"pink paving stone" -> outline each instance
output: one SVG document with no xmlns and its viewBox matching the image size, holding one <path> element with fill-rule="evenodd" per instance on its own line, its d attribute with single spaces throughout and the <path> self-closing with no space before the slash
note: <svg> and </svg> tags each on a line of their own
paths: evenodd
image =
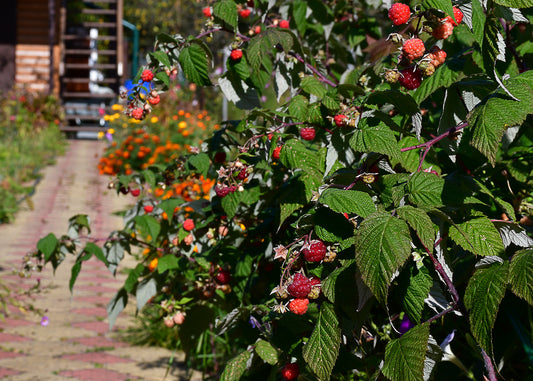
<svg viewBox="0 0 533 381">
<path fill-rule="evenodd" d="M 1 378 L 14 375 L 20 374 L 20 372 L 11 369 L 5 368 L 1 368 L 0 366 L 0 378 Z"/>
<path fill-rule="evenodd" d="M 109 273 L 109 277 L 82 277 L 78 277 L 77 282 L 86 282 L 101 283 L 106 282 L 104 283 L 116 282 L 117 284 L 122 282 L 114 278 L 113 279 Z"/>
<path fill-rule="evenodd" d="M 4 333 L 5 332 L 0 332 L 0 343 L 11 342 L 20 342 L 29 341 L 32 339 L 27 338 L 22 336 Z"/>
<path fill-rule="evenodd" d="M 76 297 L 75 296 L 74 301 L 79 302 L 81 302 L 93 304 L 101 304 L 107 306 L 111 299 L 111 297 L 97 296 L 79 296 L 81 297 Z"/>
<path fill-rule="evenodd" d="M 107 317 L 107 309 L 103 307 L 96 307 L 92 308 L 80 308 L 71 310 L 72 313 L 79 314 L 87 316 L 94 316 Z"/>
<path fill-rule="evenodd" d="M 78 285 L 74 288 L 80 291 L 88 291 L 98 293 L 112 292 L 116 294 L 117 290 L 116 288 L 105 287 L 103 286 L 80 286 Z"/>
<path fill-rule="evenodd" d="M 87 346 L 100 347 L 124 347 L 129 344 L 123 342 L 110 340 L 104 337 L 100 336 L 95 336 L 93 337 L 85 337 L 72 339 L 68 340 L 76 343 Z"/>
<path fill-rule="evenodd" d="M 22 356 L 26 356 L 23 354 L 13 352 L 5 351 L 0 350 L 0 360 L 5 359 L 14 358 Z"/>
<path fill-rule="evenodd" d="M 132 376 L 114 371 L 100 368 L 95 369 L 91 369 L 71 370 L 58 373 L 63 376 L 70 377 L 74 377 L 81 380 L 86 381 L 122 381 L 131 380 L 135 379 Z"/>
<path fill-rule="evenodd" d="M 61 358 L 74 361 L 81 361 L 93 363 L 104 364 L 125 363 L 129 362 L 133 362 L 133 360 L 119 357 L 117 356 L 102 352 L 90 352 L 86 353 L 82 353 L 61 356 Z"/>
<path fill-rule="evenodd" d="M 10 318 L 5 318 L 2 320 L 0 320 L 0 327 L 13 327 L 28 326 L 36 324 L 22 319 Z"/>
<path fill-rule="evenodd" d="M 98 333 L 103 334 L 108 332 L 109 330 L 109 324 L 105 322 L 81 322 L 79 323 L 72 323 L 72 327 L 79 328 L 89 330 Z"/>
<path fill-rule="evenodd" d="M 99 269 L 83 268 L 82 270 L 83 274 L 87 274 L 98 275 L 106 277 L 112 275 L 108 270 L 104 269 Z"/>
</svg>

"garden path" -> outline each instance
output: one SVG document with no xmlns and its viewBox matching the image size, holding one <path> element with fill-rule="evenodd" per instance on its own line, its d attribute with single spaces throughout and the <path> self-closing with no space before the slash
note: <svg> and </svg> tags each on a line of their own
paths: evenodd
<svg viewBox="0 0 533 381">
<path fill-rule="evenodd" d="M 101 262 L 91 260 L 85 263 L 72 293 L 68 289 L 70 266 L 66 264 L 59 267 L 54 276 L 50 265 L 40 274 L 35 274 L 29 279 L 21 279 L 11 271 L 20 267 L 24 255 L 35 249 L 38 240 L 50 232 L 58 236 L 66 233 L 68 218 L 76 214 L 88 214 L 92 222 L 92 236 L 104 238 L 113 230 L 121 227 L 121 218 L 113 214 L 134 201 L 125 197 L 118 197 L 115 192 L 107 189 L 107 178 L 98 173 L 96 165 L 103 148 L 102 142 L 86 140 L 71 140 L 65 156 L 59 157 L 56 164 L 43 170 L 43 178 L 31 200 L 34 207 L 18 212 L 15 223 L 8 225 L 0 225 L 0 277 L 14 287 L 29 289 L 40 279 L 43 291 L 28 300 L 37 308 L 41 309 L 49 320 L 48 325 L 41 324 L 41 315 L 30 312 L 23 312 L 11 305 L 8 318 L 0 322 L 0 379 L 17 381 L 78 380 L 90 381 L 103 380 L 188 380 L 181 352 L 177 354 L 170 369 L 168 365 L 173 353 L 164 349 L 132 346 L 116 338 L 116 331 L 133 324 L 134 306 L 130 306 L 119 316 L 113 330 L 109 333 L 105 306 L 124 280 L 125 274 L 118 274 L 115 279 Z M 74 256 L 68 256 L 66 260 L 73 264 Z"/>
</svg>

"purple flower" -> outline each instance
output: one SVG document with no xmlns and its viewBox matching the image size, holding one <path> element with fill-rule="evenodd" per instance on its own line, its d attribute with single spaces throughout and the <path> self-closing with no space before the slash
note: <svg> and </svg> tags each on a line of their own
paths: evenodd
<svg viewBox="0 0 533 381">
<path fill-rule="evenodd" d="M 415 326 L 414 323 L 411 322 L 408 317 L 407 314 L 404 314 L 404 316 L 400 325 L 399 331 L 401 335 L 405 334 L 408 331 Z"/>
<path fill-rule="evenodd" d="M 251 316 L 250 315 L 249 322 L 251 324 L 252 328 L 256 328 L 260 329 L 262 328 L 260 323 L 255 317 Z"/>
<path fill-rule="evenodd" d="M 49 324 L 49 318 L 47 316 L 43 316 L 40 323 L 41 326 L 48 326 Z"/>
<path fill-rule="evenodd" d="M 113 135 L 108 132 L 105 134 L 105 137 L 109 140 L 107 141 L 112 142 L 113 138 Z"/>
</svg>

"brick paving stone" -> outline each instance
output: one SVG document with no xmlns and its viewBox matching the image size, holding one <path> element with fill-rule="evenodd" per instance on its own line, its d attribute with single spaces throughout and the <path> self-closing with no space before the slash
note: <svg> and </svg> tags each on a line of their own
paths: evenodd
<svg viewBox="0 0 533 381">
<path fill-rule="evenodd" d="M 106 322 L 100 322 L 96 321 L 98 322 L 81 322 L 73 323 L 72 326 L 74 327 L 83 329 L 95 332 L 100 334 L 104 334 L 108 332 L 109 330 L 109 324 Z"/>
<path fill-rule="evenodd" d="M 37 323 L 24 320 L 21 318 L 5 318 L 2 320 L 0 320 L 0 328 L 27 326 L 34 325 Z"/>
<path fill-rule="evenodd" d="M 108 348 L 126 347 L 128 344 L 120 341 L 112 340 L 106 338 L 101 336 L 95 336 L 91 337 L 85 337 L 69 339 L 69 341 L 83 345 L 88 346 L 95 347 Z"/>
<path fill-rule="evenodd" d="M 13 352 L 0 350 L 0 360 L 14 358 L 22 356 L 24 356 L 24 354 Z"/>
<path fill-rule="evenodd" d="M 88 286 L 78 285 L 78 284 L 74 286 L 75 289 L 79 291 L 89 291 L 92 293 L 115 293 L 117 292 L 117 288 L 113 288 L 109 287 L 94 285 L 96 286 Z"/>
<path fill-rule="evenodd" d="M 106 308 L 102 307 L 93 307 L 89 308 L 82 308 L 72 309 L 71 312 L 72 313 L 78 314 L 86 316 L 90 316 L 107 317 L 107 312 Z"/>
<path fill-rule="evenodd" d="M 110 370 L 99 368 L 95 369 L 85 369 L 64 371 L 59 373 L 59 375 L 76 378 L 80 380 L 87 381 L 120 381 L 135 380 L 137 379 L 129 375 Z"/>
<path fill-rule="evenodd" d="M 4 377 L 16 375 L 22 373 L 20 372 L 12 369 L 0 367 L 0 378 L 4 378 Z"/>
<path fill-rule="evenodd" d="M 129 362 L 133 362 L 133 360 L 120 357 L 103 352 L 86 352 L 88 353 L 83 353 L 66 355 L 62 356 L 62 360 L 63 359 L 74 361 L 81 361 L 93 363 L 104 364 L 124 363 Z"/>
<path fill-rule="evenodd" d="M 0 343 L 13 342 L 19 342 L 30 341 L 31 339 L 22 336 L 0 332 Z"/>
<path fill-rule="evenodd" d="M 79 302 L 98 305 L 99 304 L 106 306 L 110 301 L 112 297 L 111 296 L 107 297 L 108 296 L 78 296 L 74 298 L 74 302 Z"/>
<path fill-rule="evenodd" d="M 87 277 L 79 276 L 77 280 L 77 284 L 81 284 L 81 282 L 96 283 L 115 283 L 120 286 L 123 282 L 114 278 L 112 278 L 111 274 L 109 274 L 109 278 L 107 278 L 100 276 Z"/>
</svg>

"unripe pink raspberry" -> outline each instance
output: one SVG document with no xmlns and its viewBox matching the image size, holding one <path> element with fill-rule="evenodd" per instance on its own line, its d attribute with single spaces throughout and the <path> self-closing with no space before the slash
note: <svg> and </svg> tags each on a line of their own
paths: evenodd
<svg viewBox="0 0 533 381">
<path fill-rule="evenodd" d="M 430 53 L 428 54 L 428 58 L 431 59 L 431 62 L 435 68 L 439 66 L 444 63 L 447 55 L 445 51 L 437 47 L 434 47 Z"/>
<path fill-rule="evenodd" d="M 309 299 L 303 298 L 299 298 L 301 299 L 294 299 L 290 302 L 288 307 L 291 312 L 298 315 L 302 315 L 306 313 L 308 308 L 309 303 Z"/>
<path fill-rule="evenodd" d="M 396 3 L 391 6 L 388 12 L 388 16 L 395 26 L 401 25 L 407 23 L 411 15 L 410 9 L 408 5 L 400 3 Z"/>
<path fill-rule="evenodd" d="M 407 40 L 406 40 L 402 48 L 403 53 L 409 60 L 413 60 L 419 58 L 423 56 L 425 52 L 425 48 L 424 43 L 421 39 L 417 38 L 412 38 Z"/>
<path fill-rule="evenodd" d="M 409 68 L 405 69 L 400 72 L 401 74 L 399 80 L 400 85 L 409 90 L 417 89 L 420 85 L 422 80 L 422 73 L 413 66 Z"/>
<path fill-rule="evenodd" d="M 131 115 L 134 119 L 139 120 L 140 120 L 143 118 L 144 112 L 143 108 L 139 107 L 137 108 L 136 108 L 131 111 Z"/>
<path fill-rule="evenodd" d="M 453 33 L 453 29 L 454 27 L 452 23 L 448 21 L 444 22 L 433 29 L 432 35 L 436 40 L 446 39 Z"/>
</svg>

